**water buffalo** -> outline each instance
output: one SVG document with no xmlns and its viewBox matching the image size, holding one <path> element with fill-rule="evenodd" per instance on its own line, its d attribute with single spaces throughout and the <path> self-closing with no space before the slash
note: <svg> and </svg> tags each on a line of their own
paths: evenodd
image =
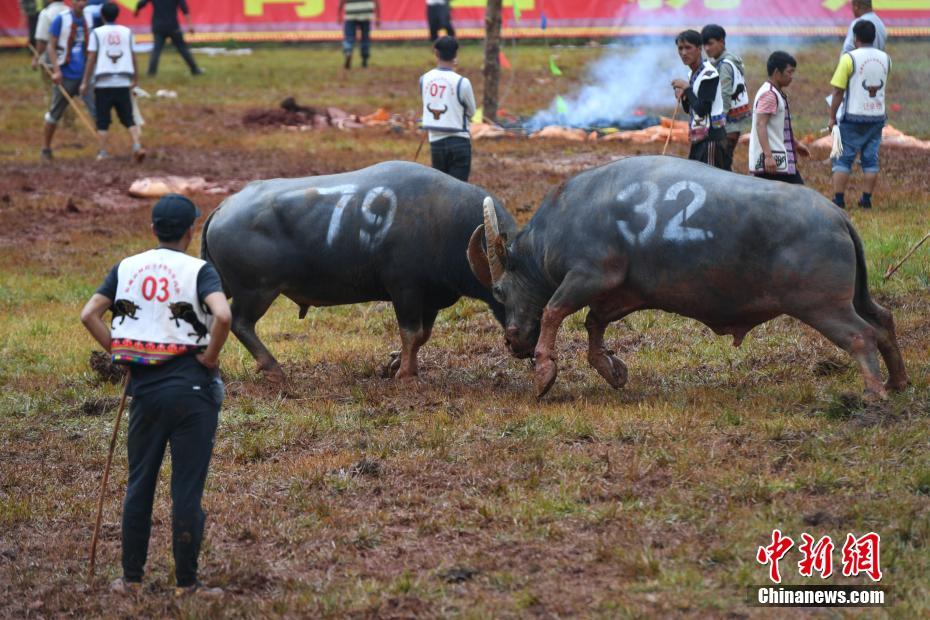
<svg viewBox="0 0 930 620">
<path fill-rule="evenodd" d="M 589 338 L 588 361 L 613 387 L 620 388 L 627 380 L 627 367 L 604 347 L 606 326 L 639 309 L 660 309 L 696 319 L 721 335 L 732 335 L 736 347 L 753 327 L 786 313 L 815 328 L 858 361 L 868 392 L 884 398 L 886 389 L 901 389 L 909 382 L 897 343 L 892 315 L 872 300 L 867 287 L 866 267 L 861 240 L 845 213 L 811 189 L 724 172 L 700 163 L 669 157 L 633 157 L 580 173 L 549 194 L 526 227 L 514 236 L 499 226 L 497 210 L 487 207 L 483 224 L 474 231 L 467 254 L 477 276 L 483 279 L 506 308 L 505 338 L 515 357 L 535 357 L 535 384 L 538 397 L 546 394 L 556 378 L 555 339 L 563 319 L 586 306 L 590 308 L 585 323 Z M 883 387 L 875 347 L 883 357 L 890 376 Z"/>
<path fill-rule="evenodd" d="M 279 179 L 254 182 L 223 202 L 204 224 L 201 255 L 218 269 L 226 294 L 232 297 L 233 331 L 272 381 L 285 378 L 279 364 L 256 335 L 255 324 L 282 293 L 299 305 L 302 319 L 310 306 L 327 306 L 379 300 L 392 301 L 400 328 L 402 345 L 400 356 L 394 354 L 388 368 L 399 378 L 417 375 L 417 351 L 428 339 L 438 311 L 455 303 L 462 295 L 486 301 L 502 324 L 503 308 L 472 272 L 464 254 L 473 230 L 482 222 L 485 191 L 430 168 L 409 162 L 385 162 L 354 172 L 297 179 Z M 505 231 L 517 228 L 511 216 L 498 205 L 495 214 Z"/>
</svg>

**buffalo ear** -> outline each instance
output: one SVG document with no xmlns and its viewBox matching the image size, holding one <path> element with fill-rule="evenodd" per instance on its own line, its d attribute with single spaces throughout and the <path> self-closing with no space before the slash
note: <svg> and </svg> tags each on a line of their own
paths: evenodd
<svg viewBox="0 0 930 620">
<path fill-rule="evenodd" d="M 471 235 L 467 251 L 467 258 L 472 271 L 476 278 L 489 290 L 492 285 L 492 279 L 488 257 L 483 244 L 484 236 L 484 224 L 478 226 Z"/>
</svg>

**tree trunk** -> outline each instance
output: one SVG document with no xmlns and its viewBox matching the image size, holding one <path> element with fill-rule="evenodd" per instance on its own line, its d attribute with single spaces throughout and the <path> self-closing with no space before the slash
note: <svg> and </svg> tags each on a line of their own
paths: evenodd
<svg viewBox="0 0 930 620">
<path fill-rule="evenodd" d="M 502 0 L 488 0 L 486 8 L 485 25 L 486 32 L 484 70 L 483 117 L 493 121 L 497 121 L 499 83 L 500 79 L 500 61 L 502 13 Z"/>
</svg>

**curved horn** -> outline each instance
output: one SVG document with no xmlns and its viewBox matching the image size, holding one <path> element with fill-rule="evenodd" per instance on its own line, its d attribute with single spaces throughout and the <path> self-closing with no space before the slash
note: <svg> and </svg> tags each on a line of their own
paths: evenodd
<svg viewBox="0 0 930 620">
<path fill-rule="evenodd" d="M 503 276 L 505 271 L 506 251 L 503 240 L 501 236 L 493 201 L 490 197 L 486 197 L 483 202 L 484 216 L 484 229 L 488 250 L 487 254 L 492 282 L 496 282 Z"/>
<path fill-rule="evenodd" d="M 471 236 L 467 250 L 467 259 L 473 273 L 482 285 L 489 289 L 492 287 L 492 278 L 488 258 L 482 242 L 482 237 L 484 237 L 485 225 L 479 225 L 475 230 Z"/>
</svg>

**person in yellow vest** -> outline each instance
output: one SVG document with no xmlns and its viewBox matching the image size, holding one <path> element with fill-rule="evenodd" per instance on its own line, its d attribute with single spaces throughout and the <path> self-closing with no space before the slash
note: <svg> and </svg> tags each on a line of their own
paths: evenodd
<svg viewBox="0 0 930 620">
<path fill-rule="evenodd" d="M 137 163 L 143 161 L 146 153 L 141 144 L 141 130 L 134 120 L 131 90 L 138 83 L 138 64 L 133 48 L 133 34 L 129 28 L 115 23 L 119 13 L 119 6 L 111 1 L 102 6 L 100 13 L 105 24 L 92 30 L 88 45 L 88 58 L 80 91 L 81 95 L 85 96 L 89 84 L 93 84 L 99 145 L 97 161 L 108 158 L 107 143 L 112 109 L 116 109 L 119 120 L 128 130 L 132 139 L 132 156 Z"/>
<path fill-rule="evenodd" d="M 704 51 L 708 59 L 717 71 L 720 79 L 720 90 L 724 112 L 727 118 L 725 127 L 730 158 L 731 160 L 741 134 L 749 131 L 752 112 L 743 60 L 726 48 L 726 30 L 717 24 L 709 24 L 703 28 L 701 33 Z"/>
<path fill-rule="evenodd" d="M 759 89 L 755 97 L 752 109 L 752 123 L 749 147 L 749 170 L 755 177 L 803 185 L 804 181 L 798 169 L 798 154 L 809 157 L 810 153 L 806 145 L 795 140 L 788 100 L 785 90 L 792 82 L 797 63 L 794 57 L 783 51 L 776 51 L 771 54 L 767 62 L 768 79 Z"/>
<path fill-rule="evenodd" d="M 225 388 L 219 376 L 219 354 L 231 328 L 231 312 L 218 274 L 211 264 L 186 254 L 199 212 L 189 198 L 169 193 L 157 202 L 152 211 L 152 230 L 158 240 L 157 247 L 124 259 L 112 268 L 101 287 L 94 293 L 81 312 L 82 323 L 115 362 L 129 365 L 128 394 L 132 395 L 127 437 L 128 483 L 122 518 L 122 577 L 111 584 L 111 591 L 126 594 L 140 591 L 148 550 L 154 492 L 165 451 L 170 445 L 172 469 L 171 480 L 173 548 L 177 586 L 174 594 L 222 595 L 222 589 L 204 587 L 198 579 L 198 562 L 205 522 L 201 502 Z M 113 315 L 108 322 L 102 318 L 109 309 Z"/>
<path fill-rule="evenodd" d="M 367 67 L 370 55 L 370 42 L 371 22 L 374 21 L 376 27 L 380 27 L 380 11 L 379 0 L 339 0 L 338 10 L 339 16 L 344 24 L 343 38 L 344 68 L 350 70 L 357 31 L 360 32 L 360 50 L 363 68 Z"/>
<path fill-rule="evenodd" d="M 886 119 L 885 100 L 891 61 L 889 55 L 873 46 L 876 35 L 875 25 L 871 21 L 860 20 L 852 27 L 855 38 L 855 49 L 842 55 L 831 82 L 834 89 L 831 106 L 830 130 L 838 123 L 844 151 L 832 164 L 833 177 L 834 203 L 845 209 L 845 191 L 853 165 L 858 153 L 865 178 L 865 189 L 859 202 L 859 207 L 872 208 L 872 199 L 879 171 L 879 154 L 882 132 Z"/>
<path fill-rule="evenodd" d="M 675 41 L 680 59 L 691 71 L 690 80 L 676 79 L 672 81 L 672 86 L 683 110 L 689 114 L 689 140 L 691 144 L 689 159 L 700 161 L 724 170 L 730 170 L 731 162 L 725 129 L 726 115 L 723 108 L 719 75 L 714 67 L 702 58 L 702 35 L 693 29 L 680 32 Z"/>
</svg>

